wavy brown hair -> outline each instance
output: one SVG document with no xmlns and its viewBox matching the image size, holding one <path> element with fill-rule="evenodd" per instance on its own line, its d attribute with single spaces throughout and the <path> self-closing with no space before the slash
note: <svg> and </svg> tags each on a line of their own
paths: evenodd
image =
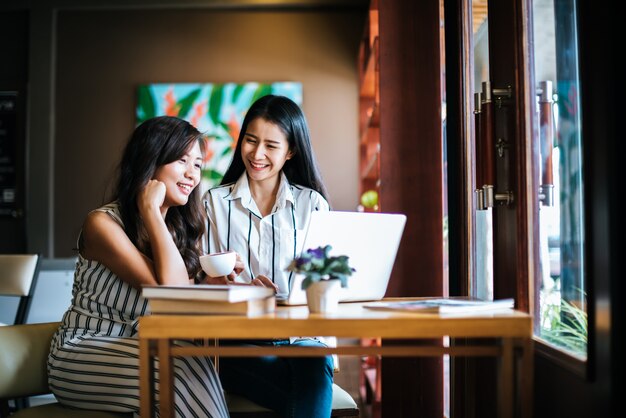
<svg viewBox="0 0 626 418">
<path fill-rule="evenodd" d="M 136 128 L 125 148 L 118 170 L 117 185 L 110 200 L 117 200 L 120 210 L 126 233 L 135 246 L 152 260 L 152 251 L 148 235 L 138 210 L 137 199 L 140 192 L 147 183 L 152 178 L 159 167 L 180 159 L 194 143 L 199 143 L 203 156 L 206 152 L 204 136 L 188 122 L 177 117 L 161 116 L 146 120 Z M 200 197 L 200 188 L 196 187 L 189 196 L 187 204 L 169 208 L 166 215 L 165 222 L 183 259 L 190 277 L 196 277 L 201 271 L 199 260 L 202 251 L 201 242 L 205 229 L 205 225 Z"/>
</svg>

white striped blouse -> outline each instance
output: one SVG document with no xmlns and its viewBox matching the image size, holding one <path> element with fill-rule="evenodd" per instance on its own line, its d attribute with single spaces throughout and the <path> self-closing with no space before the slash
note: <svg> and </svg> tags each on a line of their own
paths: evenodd
<svg viewBox="0 0 626 418">
<path fill-rule="evenodd" d="M 246 173 L 241 176 L 237 182 L 208 190 L 204 196 L 204 203 L 208 218 L 207 238 L 205 251 L 209 253 L 233 250 L 240 254 L 245 264 L 245 269 L 236 280 L 247 283 L 260 274 L 267 276 L 279 287 L 278 297 L 284 297 L 288 295 L 293 274 L 285 270 L 294 257 L 301 253 L 306 230 L 313 211 L 329 211 L 329 204 L 319 193 L 309 188 L 289 183 L 284 173 L 281 172 L 280 184 L 275 203 L 269 215 L 262 217 L 251 194 Z"/>
</svg>

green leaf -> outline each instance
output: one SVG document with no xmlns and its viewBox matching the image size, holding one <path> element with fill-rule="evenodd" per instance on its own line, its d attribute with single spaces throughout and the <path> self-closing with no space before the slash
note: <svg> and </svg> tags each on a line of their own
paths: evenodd
<svg viewBox="0 0 626 418">
<path fill-rule="evenodd" d="M 270 84 L 260 84 L 257 88 L 253 95 L 251 103 L 253 103 L 260 98 L 264 96 L 268 95 L 272 93 L 271 86 Z"/>
<path fill-rule="evenodd" d="M 224 88 L 223 84 L 215 84 L 211 92 L 209 103 L 208 114 L 210 118 L 214 125 L 218 125 L 220 120 L 219 115 L 222 105 L 224 92 Z"/>
<path fill-rule="evenodd" d="M 221 154 L 221 157 L 224 157 L 230 154 L 232 154 L 233 150 L 229 147 L 225 148 L 224 148 Z"/>
<path fill-rule="evenodd" d="M 226 141 L 231 142 L 232 140 L 230 136 L 222 134 L 218 134 L 218 135 L 213 136 L 214 140 L 217 141 L 222 142 Z"/>
<path fill-rule="evenodd" d="M 216 180 L 218 181 L 222 179 L 223 175 L 223 174 L 213 169 L 207 169 L 209 170 L 204 170 L 202 173 L 202 177 L 208 180 Z"/>
<path fill-rule="evenodd" d="M 306 277 L 303 281 L 301 287 L 304 290 L 310 286 L 310 285 L 314 283 L 314 282 L 310 277 Z"/>
<path fill-rule="evenodd" d="M 156 109 L 154 97 L 152 92 L 148 85 L 141 85 L 138 89 L 138 102 L 137 117 L 139 123 L 156 116 Z"/>
<path fill-rule="evenodd" d="M 221 126 L 224 130 L 225 132 L 229 132 L 229 128 L 230 129 L 228 125 L 222 121 L 217 121 L 216 125 L 217 125 Z M 230 135 L 227 136 L 230 138 Z"/>
<path fill-rule="evenodd" d="M 198 99 L 202 89 L 198 88 L 189 93 L 188 95 L 178 101 L 177 105 L 179 109 L 179 113 L 178 116 L 182 118 L 186 118 L 194 103 Z"/>
<path fill-rule="evenodd" d="M 242 84 L 237 84 L 233 92 L 233 96 L 232 101 L 235 102 L 236 102 L 243 91 L 245 86 Z"/>
</svg>

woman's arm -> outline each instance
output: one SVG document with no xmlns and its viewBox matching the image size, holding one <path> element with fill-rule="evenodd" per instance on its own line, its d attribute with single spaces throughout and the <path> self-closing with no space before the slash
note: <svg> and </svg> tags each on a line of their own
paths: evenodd
<svg viewBox="0 0 626 418">
<path fill-rule="evenodd" d="M 140 215 L 147 230 L 150 242 L 156 278 L 159 284 L 189 284 L 189 276 L 183 259 L 168 229 L 164 219 L 164 214 L 161 213 L 161 208 L 164 202 L 166 190 L 165 184 L 157 180 L 150 180 L 138 196 L 138 204 Z"/>
<path fill-rule="evenodd" d="M 153 262 L 138 250 L 130 240 L 121 226 L 110 216 L 104 212 L 95 211 L 90 213 L 84 223 L 81 234 L 81 244 L 79 249 L 81 254 L 84 258 L 102 263 L 121 279 L 138 289 L 143 285 L 154 285 L 158 284 Z"/>
<path fill-rule="evenodd" d="M 103 212 L 95 211 L 89 214 L 83 226 L 81 240 L 82 244 L 80 250 L 83 257 L 100 262 L 106 266 L 123 280 L 138 289 L 145 285 L 168 284 L 189 284 L 189 277 L 183 260 L 168 230 L 160 210 L 165 187 L 161 182 L 151 180 L 142 193 L 138 200 L 140 213 L 150 239 L 153 261 L 140 252 L 130 240 L 121 226 L 107 214 Z"/>
</svg>

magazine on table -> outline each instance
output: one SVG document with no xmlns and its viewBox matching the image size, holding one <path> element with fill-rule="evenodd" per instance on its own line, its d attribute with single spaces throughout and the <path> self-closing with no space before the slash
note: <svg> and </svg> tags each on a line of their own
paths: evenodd
<svg viewBox="0 0 626 418">
<path fill-rule="evenodd" d="M 422 313 L 438 313 L 442 314 L 453 313 L 467 313 L 504 310 L 514 308 L 514 300 L 510 298 L 490 301 L 474 299 L 434 298 L 426 298 L 407 301 L 384 301 L 367 304 L 363 307 L 374 310 L 385 310 L 409 312 Z"/>
</svg>

